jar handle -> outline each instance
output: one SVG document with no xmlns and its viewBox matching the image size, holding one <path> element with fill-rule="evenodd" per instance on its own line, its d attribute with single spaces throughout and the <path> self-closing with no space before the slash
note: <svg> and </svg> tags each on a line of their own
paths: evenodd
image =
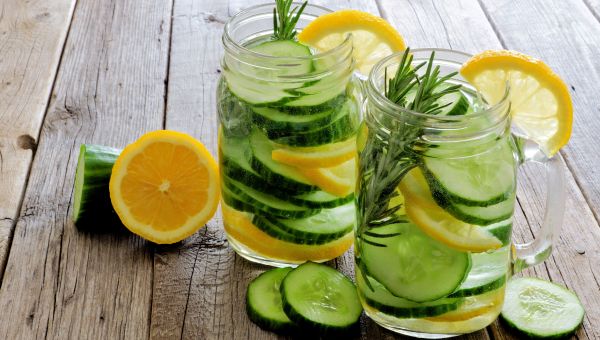
<svg viewBox="0 0 600 340">
<path fill-rule="evenodd" d="M 520 165 L 528 162 L 532 162 L 544 165 L 546 172 L 546 201 L 543 221 L 539 234 L 534 240 L 523 244 L 515 243 L 513 251 L 513 272 L 518 273 L 524 269 L 540 263 L 547 259 L 551 253 L 553 243 L 559 232 L 563 222 L 566 195 L 564 173 L 564 161 L 560 153 L 556 153 L 553 157 L 547 157 L 540 147 L 536 142 L 520 136 L 514 136 L 518 146 Z"/>
</svg>

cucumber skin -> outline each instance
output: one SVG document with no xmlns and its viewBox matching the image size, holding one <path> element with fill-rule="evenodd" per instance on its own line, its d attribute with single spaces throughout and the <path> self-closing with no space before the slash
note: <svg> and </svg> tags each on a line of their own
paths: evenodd
<svg viewBox="0 0 600 340">
<path fill-rule="evenodd" d="M 432 306 L 415 307 L 407 308 L 403 308 L 386 305 L 360 294 L 365 299 L 365 303 L 383 313 L 389 315 L 400 318 L 418 318 L 438 316 L 458 309 L 462 301 L 461 299 L 456 299 L 455 303 Z"/>
<path fill-rule="evenodd" d="M 501 287 L 505 284 L 506 280 L 506 276 L 503 276 L 487 284 L 482 286 L 459 290 L 447 296 L 450 298 L 456 298 L 473 296 L 481 294 L 495 290 Z"/>
<path fill-rule="evenodd" d="M 311 131 L 304 133 L 298 133 L 291 135 L 280 136 L 278 135 L 268 134 L 268 138 L 277 143 L 290 146 L 301 147 L 317 146 L 332 143 L 343 141 L 355 134 L 359 124 L 355 112 L 349 111 L 343 117 L 320 129 Z"/>
<path fill-rule="evenodd" d="M 506 225 L 492 229 L 485 229 L 487 230 L 498 239 L 501 241 L 503 246 L 509 245 L 511 236 L 512 228 L 512 223 L 510 223 L 506 224 Z"/>
<path fill-rule="evenodd" d="M 335 334 L 340 335 L 352 333 L 360 330 L 359 325 L 360 316 L 353 324 L 345 326 L 331 326 L 318 323 L 306 318 L 293 308 L 293 306 L 286 300 L 285 280 L 289 278 L 287 275 L 282 282 L 280 287 L 282 299 L 282 303 L 285 314 L 294 322 L 299 326 L 308 328 L 302 330 L 307 330 L 312 333 L 325 334 Z M 311 261 L 308 261 L 303 264 L 304 265 L 309 263 L 326 266 L 324 264 L 320 264 Z M 299 265 L 296 269 L 301 267 L 302 265 Z"/>
<path fill-rule="evenodd" d="M 510 199 L 512 195 L 512 191 L 508 191 L 489 200 L 485 201 L 480 201 L 465 199 L 465 198 L 454 194 L 445 189 L 443 185 L 427 167 L 423 162 L 419 167 L 422 171 L 429 185 L 433 197 L 437 204 L 444 208 L 448 207 L 454 203 L 459 203 L 468 206 L 474 206 L 485 207 L 499 203 L 507 199 Z"/>
<path fill-rule="evenodd" d="M 449 204 L 445 206 L 441 204 L 447 203 L 447 201 L 443 200 L 440 202 L 436 201 L 437 204 L 453 216 L 458 219 L 467 223 L 473 224 L 481 226 L 485 226 L 499 222 L 504 221 L 513 216 L 513 212 L 507 213 L 492 219 L 488 219 L 479 217 L 465 213 L 458 208 L 453 204 Z"/>
<path fill-rule="evenodd" d="M 80 199 L 80 207 L 77 216 L 72 217 L 77 228 L 81 230 L 98 231 L 107 231 L 122 226 L 120 219 L 114 210 L 110 198 L 109 187 L 109 183 L 112 170 L 114 164 L 121 151 L 116 149 L 100 145 L 88 144 L 82 144 L 80 147 L 80 154 L 83 154 L 83 159 L 85 163 L 83 183 Z"/>
<path fill-rule="evenodd" d="M 274 220 L 268 218 L 255 216 L 256 221 L 255 225 L 262 229 L 258 224 L 264 224 L 265 221 L 283 231 L 294 236 L 299 239 L 302 240 L 303 244 L 312 244 L 316 245 L 321 244 L 325 244 L 336 240 L 346 235 L 353 230 L 354 225 L 349 225 L 344 229 L 338 232 L 334 233 L 310 233 L 296 230 Z M 257 221 L 260 219 L 262 221 Z"/>
<path fill-rule="evenodd" d="M 321 210 L 317 209 L 310 209 L 293 211 L 280 209 L 269 206 L 257 201 L 237 188 L 233 188 L 223 177 L 222 186 L 222 194 L 224 202 L 237 210 L 239 210 L 255 214 L 264 214 L 284 218 L 302 218 L 311 216 L 316 214 Z"/>
<path fill-rule="evenodd" d="M 282 334 L 287 334 L 297 329 L 296 325 L 292 322 L 281 322 L 276 320 L 268 319 L 261 315 L 252 305 L 251 300 L 252 296 L 251 291 L 251 287 L 252 283 L 259 279 L 264 275 L 273 271 L 287 271 L 286 276 L 292 268 L 286 267 L 282 268 L 278 268 L 269 270 L 262 273 L 254 279 L 248 284 L 246 296 L 246 311 L 249 318 L 252 322 L 256 324 L 263 329 L 274 332 Z"/>
<path fill-rule="evenodd" d="M 315 235 L 310 236 L 300 232 L 291 232 L 291 229 L 283 229 L 266 218 L 256 215 L 254 215 L 252 222 L 259 229 L 263 231 L 270 236 L 277 239 L 295 244 L 306 245 L 323 245 L 343 237 L 350 232 L 352 228 L 347 229 L 342 233 L 338 233 Z"/>
</svg>

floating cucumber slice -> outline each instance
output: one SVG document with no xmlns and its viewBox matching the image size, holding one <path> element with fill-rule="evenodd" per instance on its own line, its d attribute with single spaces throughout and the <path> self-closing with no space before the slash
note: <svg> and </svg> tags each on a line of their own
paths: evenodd
<svg viewBox="0 0 600 340">
<path fill-rule="evenodd" d="M 298 238 L 306 240 L 315 244 L 322 244 L 332 241 L 341 237 L 352 231 L 355 223 L 355 213 L 354 202 L 349 203 L 336 208 L 322 210 L 317 214 L 309 217 L 298 219 L 264 218 L 269 223 L 288 233 L 295 235 Z"/>
<path fill-rule="evenodd" d="M 359 296 L 369 305 L 376 309 L 380 312 L 400 318 L 415 318 L 430 317 L 437 316 L 455 310 L 460 306 L 462 299 L 458 298 L 444 298 L 428 302 L 419 303 L 395 296 L 386 289 L 383 285 L 373 278 L 366 277 L 357 269 L 356 279 L 358 287 Z M 369 280 L 369 284 L 373 290 L 370 289 L 364 280 Z"/>
<path fill-rule="evenodd" d="M 502 222 L 490 225 L 485 227 L 485 229 L 501 241 L 503 246 L 509 245 L 510 241 L 512 229 L 512 221 L 507 222 Z"/>
<path fill-rule="evenodd" d="M 508 283 L 506 291 L 505 300 L 501 315 L 508 324 L 530 337 L 543 338 L 556 338 L 565 337 L 575 332 L 582 322 L 584 315 L 584 309 L 578 297 L 572 292 L 562 286 L 540 279 L 527 277 L 511 279 Z"/>
<path fill-rule="evenodd" d="M 222 191 L 225 202 L 236 209 L 257 214 L 266 214 L 279 217 L 288 218 L 301 218 L 314 215 L 321 210 L 315 209 L 309 209 L 295 205 L 291 203 L 261 192 L 256 190 L 230 178 L 224 177 L 222 180 Z"/>
<path fill-rule="evenodd" d="M 497 142 L 494 147 L 469 157 L 456 158 L 436 157 L 424 156 L 422 169 L 435 199 L 442 206 L 448 206 L 453 203 L 474 206 L 486 207 L 513 198 L 515 190 L 515 176 L 516 166 L 512 149 L 507 138 Z"/>
<path fill-rule="evenodd" d="M 247 289 L 246 298 L 246 310 L 249 317 L 256 324 L 265 329 L 273 331 L 286 331 L 295 328 L 295 324 L 291 321 L 283 311 L 281 294 L 280 293 L 280 285 L 284 278 L 293 268 L 280 268 L 272 269 L 263 273 L 250 282 Z"/>
<path fill-rule="evenodd" d="M 281 285 L 281 292 L 284 311 L 289 318 L 298 324 L 317 329 L 322 332 L 346 332 L 357 326 L 362 309 L 354 284 L 342 274 L 329 266 L 312 262 L 306 262 L 287 274 Z"/>
<path fill-rule="evenodd" d="M 427 236 L 417 227 L 408 223 L 398 223 L 377 228 L 361 235 L 368 241 L 361 241 L 361 260 L 365 265 L 368 274 L 385 286 L 393 295 L 417 302 L 423 302 L 437 300 L 454 292 L 462 283 L 466 277 L 471 265 L 469 253 L 457 251 Z"/>
<path fill-rule="evenodd" d="M 448 297 L 464 297 L 478 295 L 499 288 L 505 284 L 510 262 L 509 255 L 509 248 L 505 247 L 490 253 L 479 253 L 471 255 L 472 265 L 467 277 L 458 289 Z"/>
<path fill-rule="evenodd" d="M 273 143 L 261 132 L 255 128 L 250 135 L 250 146 L 252 151 L 251 166 L 266 182 L 273 183 L 282 188 L 297 191 L 305 192 L 318 190 L 318 188 L 312 184 L 293 167 L 274 161 L 271 155 L 274 148 Z"/>
<path fill-rule="evenodd" d="M 456 218 L 469 223 L 484 226 L 507 220 L 513 215 L 515 201 L 514 196 L 506 199 L 498 203 L 484 207 L 474 206 L 470 206 L 458 203 L 448 205 L 443 208 Z"/>
</svg>

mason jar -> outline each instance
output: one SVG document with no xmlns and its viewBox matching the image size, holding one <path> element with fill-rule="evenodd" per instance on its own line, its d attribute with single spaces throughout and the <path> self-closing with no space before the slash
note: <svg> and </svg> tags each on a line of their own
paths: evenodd
<svg viewBox="0 0 600 340">
<path fill-rule="evenodd" d="M 360 94 L 353 72 L 352 47 L 350 38 L 331 50 L 320 53 L 298 43 L 271 44 L 267 52 L 259 46 L 270 40 L 273 32 L 273 4 L 250 7 L 234 16 L 225 25 L 222 39 L 224 50 L 221 76 L 218 87 L 217 99 L 223 222 L 228 241 L 237 254 L 251 261 L 276 266 L 302 263 L 308 260 L 320 262 L 332 259 L 342 254 L 352 245 L 355 220 L 354 193 L 356 133 L 359 125 L 359 108 Z M 318 16 L 331 12 L 325 8 L 308 4 L 296 26 L 299 31 Z M 347 157 L 331 158 L 331 151 L 336 152 L 345 148 Z M 298 56 L 289 50 L 306 48 L 306 55 Z"/>
<path fill-rule="evenodd" d="M 367 315 L 382 326 L 397 332 L 417 337 L 440 338 L 473 332 L 486 327 L 497 318 L 502 308 L 506 282 L 511 275 L 528 266 L 539 263 L 549 256 L 553 237 L 561 224 L 564 208 L 564 187 L 560 155 L 548 159 L 536 144 L 511 129 L 510 108 L 510 91 L 508 87 L 498 103 L 490 105 L 458 74 L 450 78 L 450 83 L 462 85 L 461 92 L 466 100 L 461 115 L 431 115 L 408 110 L 388 100 L 385 95 L 385 83 L 400 62 L 403 54 L 395 54 L 382 60 L 372 69 L 366 87 L 367 97 L 364 107 L 364 121 L 359 132 L 357 196 L 357 221 L 355 246 L 356 278 L 359 295 Z M 546 167 L 549 184 L 547 190 L 547 208 L 543 228 L 535 241 L 527 244 L 512 244 L 511 239 L 518 165 L 526 161 L 540 162 Z M 459 51 L 435 50 L 434 66 L 440 66 L 440 77 L 459 70 L 461 66 L 470 56 Z M 414 65 L 428 60 L 433 50 L 412 50 Z"/>
</svg>

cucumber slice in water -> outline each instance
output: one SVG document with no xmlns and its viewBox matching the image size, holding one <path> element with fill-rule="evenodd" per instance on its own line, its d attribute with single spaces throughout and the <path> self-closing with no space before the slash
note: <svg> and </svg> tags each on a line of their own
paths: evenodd
<svg viewBox="0 0 600 340">
<path fill-rule="evenodd" d="M 433 195 L 439 205 L 446 206 L 455 203 L 471 206 L 486 207 L 513 198 L 515 189 L 515 179 L 516 165 L 508 138 L 503 140 L 499 140 L 494 147 L 469 157 L 458 158 L 432 157 L 423 157 L 423 163 L 422 170 L 428 182 Z"/>
<path fill-rule="evenodd" d="M 370 231 L 372 235 L 362 234 L 369 242 L 361 242 L 361 260 L 365 265 L 369 275 L 373 277 L 382 284 L 394 295 L 416 302 L 423 302 L 436 300 L 447 296 L 454 292 L 462 283 L 468 274 L 471 264 L 469 253 L 457 251 L 427 236 L 417 227 L 408 223 L 398 223 L 389 225 Z"/>
<path fill-rule="evenodd" d="M 380 312 L 400 318 L 415 318 L 430 317 L 437 316 L 455 310 L 460 306 L 462 299 L 458 298 L 444 298 L 429 302 L 419 303 L 395 296 L 386 289 L 383 285 L 373 278 L 366 277 L 357 269 L 356 279 L 359 289 L 359 296 L 369 305 L 376 309 Z M 369 284 L 373 290 L 370 289 L 364 280 L 369 280 Z"/>
<path fill-rule="evenodd" d="M 558 338 L 567 336 L 575 332 L 582 322 L 584 315 L 584 309 L 579 299 L 574 293 L 559 285 L 540 279 L 527 277 L 511 279 L 507 285 L 505 300 L 501 315 L 508 324 L 530 337 L 543 338 Z"/>
<path fill-rule="evenodd" d="M 271 156 L 274 148 L 273 143 L 262 133 L 258 129 L 254 129 L 250 136 L 250 144 L 252 152 L 251 165 L 254 170 L 266 181 L 270 183 L 275 183 L 282 188 L 290 190 L 307 192 L 312 191 L 317 191 L 318 187 L 315 186 L 293 167 L 274 161 Z"/>
<path fill-rule="evenodd" d="M 284 311 L 289 318 L 298 324 L 314 328 L 322 332 L 343 332 L 351 330 L 358 325 L 358 320 L 363 310 L 357 294 L 356 288 L 352 282 L 343 274 L 328 266 L 311 262 L 307 262 L 290 271 L 281 284 L 281 292 Z"/>
<path fill-rule="evenodd" d="M 99 145 L 81 144 L 80 149 L 75 178 L 73 204 L 73 219 L 75 224 L 79 229 L 94 230 L 106 230 L 112 226 L 121 225 L 119 218 L 113 210 L 108 187 L 113 166 L 120 153 L 120 150 Z"/>
<path fill-rule="evenodd" d="M 507 222 L 502 222 L 490 225 L 483 228 L 496 237 L 497 239 L 501 241 L 503 246 L 507 246 L 510 242 L 512 227 L 512 221 Z"/>
<path fill-rule="evenodd" d="M 298 219 L 265 218 L 268 222 L 286 232 L 294 235 L 298 238 L 308 240 L 317 244 L 322 244 L 332 241 L 341 237 L 352 231 L 355 223 L 355 213 L 354 202 L 332 209 L 325 209 L 315 215 L 306 218 Z"/>
<path fill-rule="evenodd" d="M 298 206 L 268 194 L 263 193 L 241 183 L 225 176 L 222 180 L 222 194 L 228 197 L 225 199 L 226 203 L 237 209 L 257 214 L 266 214 L 279 217 L 288 218 L 301 218 L 311 216 L 316 214 L 321 210 L 315 209 L 308 209 L 304 207 Z"/>
<path fill-rule="evenodd" d="M 280 285 L 284 278 L 293 268 L 280 268 L 272 269 L 263 273 L 249 283 L 247 290 L 246 297 L 246 310 L 250 320 L 266 330 L 275 331 L 287 331 L 294 328 L 295 324 L 291 321 L 283 311 L 281 294 L 280 293 Z"/>
<path fill-rule="evenodd" d="M 479 253 L 471 255 L 472 265 L 470 270 L 466 279 L 456 291 L 449 296 L 451 297 L 464 297 L 482 294 L 499 288 L 505 283 L 509 267 L 509 248 L 505 247 L 490 253 Z"/>
<path fill-rule="evenodd" d="M 485 226 L 498 222 L 504 221 L 508 219 L 513 215 L 515 201 L 514 196 L 500 202 L 486 207 L 470 206 L 458 203 L 444 207 L 444 209 L 457 218 L 468 223 Z"/>
</svg>

